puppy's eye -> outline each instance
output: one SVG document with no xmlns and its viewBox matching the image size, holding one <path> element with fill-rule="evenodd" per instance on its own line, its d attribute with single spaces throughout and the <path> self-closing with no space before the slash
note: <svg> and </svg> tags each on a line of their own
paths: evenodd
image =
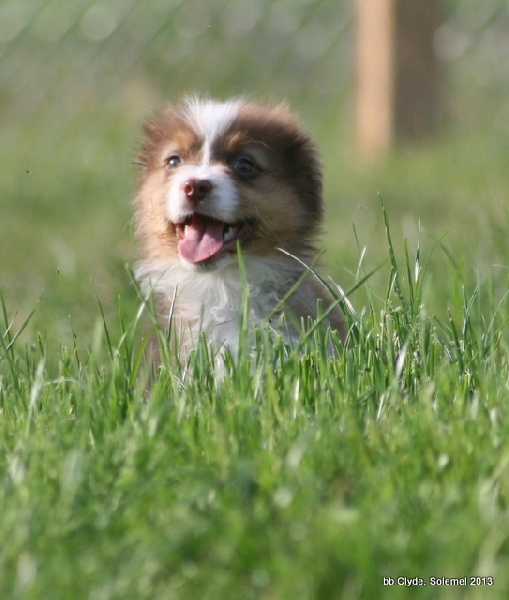
<svg viewBox="0 0 509 600">
<path fill-rule="evenodd" d="M 165 159 L 165 165 L 169 167 L 177 167 L 182 161 L 181 157 L 177 155 L 171 155 Z"/>
<path fill-rule="evenodd" d="M 251 159 L 247 157 L 239 157 L 234 161 L 233 166 L 234 171 L 240 175 L 247 177 L 256 175 L 258 172 L 258 168 L 255 162 Z"/>
</svg>

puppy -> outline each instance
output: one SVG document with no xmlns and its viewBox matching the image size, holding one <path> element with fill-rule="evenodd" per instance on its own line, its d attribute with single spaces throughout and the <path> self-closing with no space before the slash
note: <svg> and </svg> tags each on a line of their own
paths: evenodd
<svg viewBox="0 0 509 600">
<path fill-rule="evenodd" d="M 315 245 L 323 214 L 321 170 L 313 142 L 284 104 L 269 108 L 237 100 L 221 102 L 191 97 L 169 107 L 146 123 L 144 141 L 138 159 L 142 168 L 135 200 L 135 230 L 142 254 L 134 273 L 144 289 L 155 293 L 163 319 L 172 321 L 171 325 L 180 338 L 180 346 L 187 352 L 194 346 L 201 330 L 212 344 L 234 348 L 239 344 L 241 326 L 252 328 L 270 317 L 273 324 L 284 315 L 285 327 L 280 329 L 289 341 L 297 339 L 302 317 L 317 317 L 317 299 L 324 299 L 324 310 L 331 304 L 325 290 L 315 283 L 302 263 L 313 264 L 317 252 Z M 335 308 L 327 315 L 326 323 L 343 333 L 343 321 Z M 247 292 L 248 320 L 242 318 Z"/>
</svg>

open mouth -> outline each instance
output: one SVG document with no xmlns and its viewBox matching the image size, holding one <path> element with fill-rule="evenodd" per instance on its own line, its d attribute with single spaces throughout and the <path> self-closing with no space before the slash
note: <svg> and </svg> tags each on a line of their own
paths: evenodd
<svg viewBox="0 0 509 600">
<path fill-rule="evenodd" d="M 246 221 L 234 223 L 226 223 L 200 214 L 195 212 L 183 222 L 176 225 L 178 244 L 178 250 L 181 257 L 190 262 L 197 264 L 236 250 L 237 242 L 242 242 L 250 238 L 250 224 Z"/>
</svg>

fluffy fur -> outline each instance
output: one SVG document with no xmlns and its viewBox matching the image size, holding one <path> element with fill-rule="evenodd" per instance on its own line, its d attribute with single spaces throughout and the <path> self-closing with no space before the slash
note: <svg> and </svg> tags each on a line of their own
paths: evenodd
<svg viewBox="0 0 509 600">
<path fill-rule="evenodd" d="M 153 290 L 158 298 L 163 319 L 172 314 L 185 348 L 191 349 L 199 331 L 203 329 L 209 340 L 235 348 L 239 338 L 244 291 L 236 248 L 241 247 L 248 289 L 250 327 L 266 319 L 304 273 L 304 268 L 293 256 L 312 264 L 316 254 L 315 244 L 323 213 L 321 171 L 314 145 L 296 118 L 284 105 L 268 108 L 236 100 L 225 102 L 187 98 L 152 118 L 145 126 L 145 139 L 138 158 L 142 168 L 135 200 L 135 223 L 142 257 L 136 268 L 136 276 L 148 292 Z M 316 316 L 316 301 L 325 294 L 313 282 L 311 277 L 306 277 L 281 310 L 292 325 L 289 336 L 297 335 L 300 317 Z M 335 312 L 328 320 L 333 327 L 342 330 L 342 319 Z"/>
</svg>

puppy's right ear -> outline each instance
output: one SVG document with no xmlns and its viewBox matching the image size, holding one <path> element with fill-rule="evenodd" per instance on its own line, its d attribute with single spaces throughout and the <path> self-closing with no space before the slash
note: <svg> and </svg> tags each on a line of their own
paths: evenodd
<svg viewBox="0 0 509 600">
<path fill-rule="evenodd" d="M 143 135 L 143 140 L 139 151 L 136 157 L 136 163 L 146 169 L 153 165 L 162 143 L 168 137 L 171 121 L 174 114 L 174 107 L 168 106 L 161 112 L 157 113 L 145 122 L 142 127 Z"/>
<path fill-rule="evenodd" d="M 157 116 L 145 122 L 142 129 L 143 133 L 143 140 L 136 158 L 136 162 L 144 169 L 148 168 L 153 162 L 153 161 L 158 143 L 161 137 L 160 130 L 159 117 Z"/>
</svg>

